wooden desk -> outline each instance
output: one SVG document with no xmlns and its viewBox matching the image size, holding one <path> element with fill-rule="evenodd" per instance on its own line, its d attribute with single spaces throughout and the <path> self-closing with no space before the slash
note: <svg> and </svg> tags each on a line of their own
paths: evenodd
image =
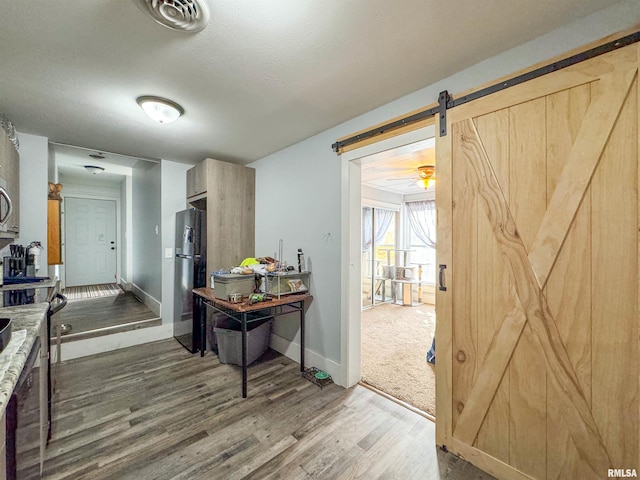
<svg viewBox="0 0 640 480">
<path fill-rule="evenodd" d="M 213 288 L 198 288 L 193 290 L 194 300 L 194 318 L 200 318 L 201 338 L 201 356 L 203 356 L 206 349 L 206 312 L 203 304 L 207 305 L 216 311 L 240 323 L 242 335 L 242 397 L 247 398 L 247 324 L 270 317 L 275 317 L 298 311 L 300 320 L 300 371 L 304 373 L 305 329 L 305 302 L 309 302 L 313 299 L 312 295 L 305 293 L 294 294 L 283 296 L 279 299 L 275 298 L 271 300 L 250 305 L 245 303 L 235 304 L 215 297 Z M 261 317 L 248 320 L 248 313 L 269 309 L 269 314 Z"/>
</svg>

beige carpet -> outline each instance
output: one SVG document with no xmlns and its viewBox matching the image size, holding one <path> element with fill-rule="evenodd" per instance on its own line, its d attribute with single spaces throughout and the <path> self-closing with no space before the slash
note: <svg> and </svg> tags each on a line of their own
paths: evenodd
<svg viewBox="0 0 640 480">
<path fill-rule="evenodd" d="M 435 416 L 435 366 L 426 362 L 426 354 L 431 344 L 435 330 L 435 310 L 433 306 L 427 305 L 412 307 L 389 304 L 385 304 L 362 311 L 362 349 L 361 368 L 363 381 L 394 397 Z"/>
<path fill-rule="evenodd" d="M 73 287 L 69 287 L 64 289 L 63 293 L 68 300 L 73 300 L 112 296 L 116 296 L 124 292 L 117 284 L 100 284 L 98 285 L 93 285 Z"/>
</svg>

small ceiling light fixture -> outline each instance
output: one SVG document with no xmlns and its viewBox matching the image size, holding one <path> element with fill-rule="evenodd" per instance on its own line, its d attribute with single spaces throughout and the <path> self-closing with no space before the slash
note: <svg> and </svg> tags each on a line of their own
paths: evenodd
<svg viewBox="0 0 640 480">
<path fill-rule="evenodd" d="M 431 165 L 426 165 L 418 167 L 418 174 L 420 178 L 416 182 L 417 186 L 424 188 L 425 190 L 435 184 L 435 166 Z"/>
<path fill-rule="evenodd" d="M 142 96 L 137 98 L 137 102 L 139 105 L 149 117 L 158 122 L 163 124 L 172 123 L 184 114 L 184 109 L 178 104 L 170 100 L 164 98 L 153 96 Z"/>
<path fill-rule="evenodd" d="M 102 173 L 105 169 L 103 167 L 92 165 L 84 165 L 84 168 L 89 172 L 95 175 L 98 174 Z"/>
</svg>

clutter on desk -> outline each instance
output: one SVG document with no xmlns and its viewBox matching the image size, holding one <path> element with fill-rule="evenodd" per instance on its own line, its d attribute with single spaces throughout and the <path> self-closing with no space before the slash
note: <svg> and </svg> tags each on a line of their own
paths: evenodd
<svg viewBox="0 0 640 480">
<path fill-rule="evenodd" d="M 255 289 L 255 276 L 232 273 L 213 274 L 215 284 L 214 293 L 215 297 L 223 300 L 230 301 L 230 296 L 240 296 L 239 300 L 231 303 L 242 303 L 242 297 L 248 297 Z"/>
<path fill-rule="evenodd" d="M 214 289 L 215 297 L 235 304 L 242 303 L 251 304 L 271 298 L 280 298 L 284 295 L 309 292 L 310 272 L 306 271 L 305 257 L 301 248 L 297 249 L 298 268 L 288 265 L 286 261 L 282 261 L 283 249 L 282 239 L 280 245 L 278 258 L 270 257 L 247 257 L 237 266 L 233 266 L 227 270 L 220 269 L 211 273 L 210 287 Z M 253 294 L 263 294 L 264 297 L 251 296 Z"/>
</svg>

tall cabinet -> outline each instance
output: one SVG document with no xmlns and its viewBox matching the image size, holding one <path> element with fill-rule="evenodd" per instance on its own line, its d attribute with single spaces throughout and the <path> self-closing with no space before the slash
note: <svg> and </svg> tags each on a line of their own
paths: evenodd
<svg viewBox="0 0 640 480">
<path fill-rule="evenodd" d="M 207 266 L 208 272 L 239 265 L 245 257 L 255 257 L 255 169 L 240 165 L 207 158 L 187 172 L 187 200 L 190 205 L 207 211 Z"/>
</svg>

